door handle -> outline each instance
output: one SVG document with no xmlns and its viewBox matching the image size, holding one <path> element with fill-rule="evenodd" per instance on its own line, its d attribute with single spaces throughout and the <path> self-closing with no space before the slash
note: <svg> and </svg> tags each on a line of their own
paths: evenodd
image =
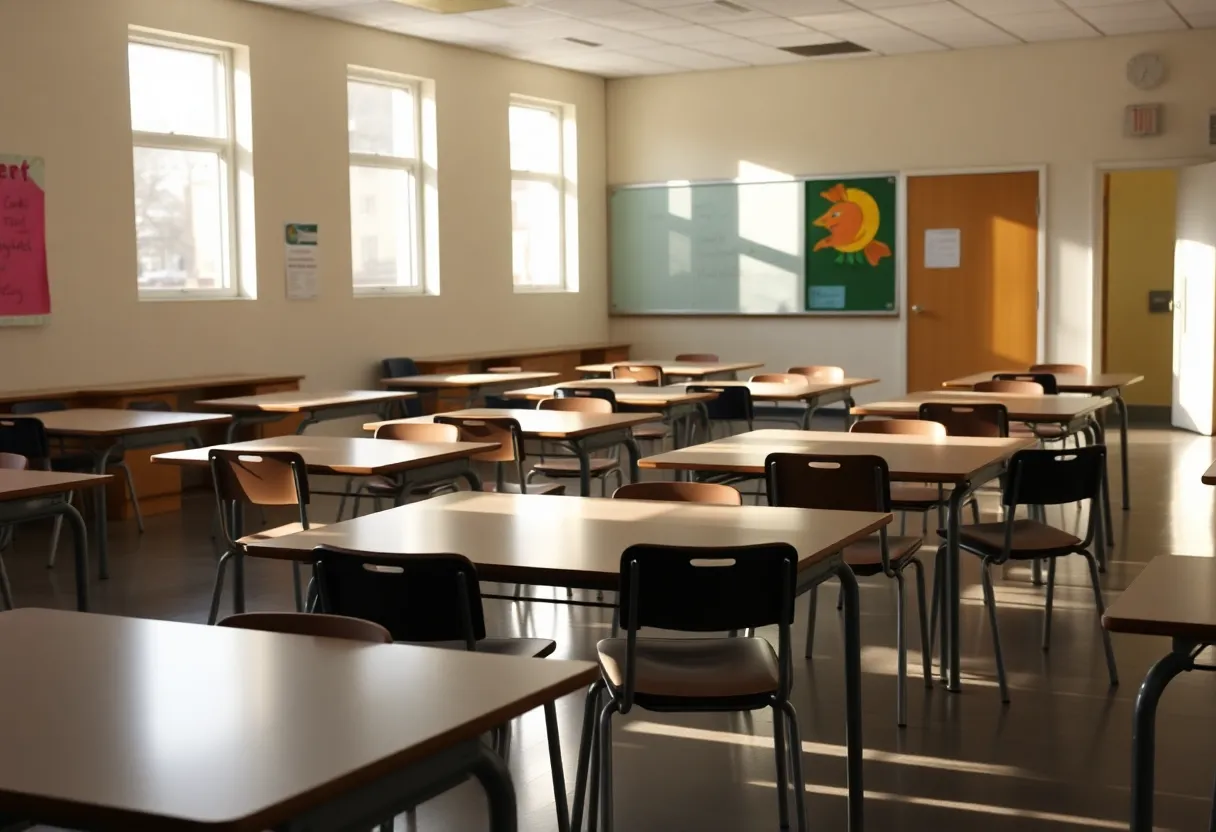
<svg viewBox="0 0 1216 832">
<path fill-rule="evenodd" d="M 924 311 L 921 306 L 917 305 L 912 305 L 910 308 L 911 312 L 915 314 L 920 314 Z"/>
</svg>

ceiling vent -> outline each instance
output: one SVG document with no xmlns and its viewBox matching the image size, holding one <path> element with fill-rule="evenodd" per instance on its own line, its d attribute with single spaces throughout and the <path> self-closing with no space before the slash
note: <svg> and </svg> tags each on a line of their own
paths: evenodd
<svg viewBox="0 0 1216 832">
<path fill-rule="evenodd" d="M 856 54 L 866 54 L 872 51 L 858 44 L 847 41 L 788 47 L 783 47 L 782 51 L 803 57 L 821 57 Z"/>
<path fill-rule="evenodd" d="M 396 3 L 440 14 L 461 14 L 476 11 L 481 11 L 509 7 L 510 3 L 505 0 L 395 0 Z"/>
<path fill-rule="evenodd" d="M 566 37 L 562 39 L 564 40 L 581 46 L 598 48 L 602 46 L 602 44 L 575 37 Z"/>
</svg>

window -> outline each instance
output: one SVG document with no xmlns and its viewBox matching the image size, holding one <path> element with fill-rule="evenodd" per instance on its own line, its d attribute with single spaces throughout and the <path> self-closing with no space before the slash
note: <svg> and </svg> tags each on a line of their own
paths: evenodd
<svg viewBox="0 0 1216 832">
<path fill-rule="evenodd" d="M 571 174 L 576 169 L 573 108 L 564 105 L 513 96 L 509 110 L 509 131 L 511 172 L 513 270 L 514 285 L 517 291 L 542 290 L 554 291 L 577 290 L 577 196 Z"/>
<path fill-rule="evenodd" d="M 354 73 L 348 79 L 348 123 L 349 133 L 353 288 L 356 294 L 413 293 L 424 292 L 424 208 L 422 160 L 422 83 L 413 79 Z"/>
<path fill-rule="evenodd" d="M 133 33 L 128 45 L 129 79 L 133 143 L 135 223 L 138 264 L 137 280 L 140 297 L 237 297 L 241 292 L 237 238 L 237 150 L 234 99 L 234 53 L 231 48 Z"/>
</svg>

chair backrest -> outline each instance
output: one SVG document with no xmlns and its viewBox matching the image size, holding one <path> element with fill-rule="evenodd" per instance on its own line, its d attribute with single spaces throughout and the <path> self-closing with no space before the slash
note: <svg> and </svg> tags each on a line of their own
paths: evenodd
<svg viewBox="0 0 1216 832">
<path fill-rule="evenodd" d="M 557 387 L 553 394 L 558 398 L 596 398 L 605 400 L 611 404 L 613 411 L 617 409 L 616 393 L 612 388 L 570 387 Z"/>
<path fill-rule="evenodd" d="M 305 462 L 298 453 L 282 451 L 253 452 L 212 448 L 208 455 L 217 499 L 223 502 L 237 502 L 265 506 L 307 505 L 309 501 L 309 490 Z"/>
<path fill-rule="evenodd" d="M 690 393 L 715 393 L 717 398 L 704 402 L 710 420 L 714 420 L 751 422 L 754 414 L 753 402 L 750 389 L 744 386 L 725 385 L 719 386 L 710 383 L 706 384 L 687 385 L 686 389 Z"/>
<path fill-rule="evenodd" d="M 766 458 L 765 466 L 770 504 L 777 506 L 827 510 L 886 512 L 891 510 L 889 470 L 885 459 L 872 455 L 833 455 L 774 453 Z"/>
<path fill-rule="evenodd" d="M 457 442 L 460 438 L 460 431 L 455 425 L 439 423 L 411 422 L 387 422 L 378 426 L 373 438 L 416 442 L 439 443 Z"/>
<path fill-rule="evenodd" d="M 1009 380 L 991 380 L 993 381 L 977 382 L 974 386 L 975 392 L 983 392 L 1028 395 L 1044 395 L 1045 391 L 1042 385 L 1033 381 Z"/>
<path fill-rule="evenodd" d="M 932 421 L 915 419 L 888 419 L 875 421 L 870 420 L 855 422 L 850 429 L 851 433 L 887 434 L 898 435 L 915 435 L 936 438 L 945 438 L 948 434 L 946 427 L 939 423 Z"/>
<path fill-rule="evenodd" d="M 478 418 L 448 416 L 442 414 L 434 417 L 435 423 L 453 425 L 459 429 L 459 440 L 470 442 L 497 442 L 501 446 L 497 449 L 476 455 L 473 459 L 484 462 L 505 463 L 522 461 L 521 429 L 517 420 L 508 417 Z"/>
<path fill-rule="evenodd" d="M 315 613 L 279 612 L 254 612 L 230 615 L 218 622 L 218 626 L 280 633 L 344 639 L 372 643 L 392 643 L 392 638 L 388 630 L 374 622 L 352 617 Z"/>
<path fill-rule="evenodd" d="M 10 410 L 15 415 L 24 415 L 41 413 L 46 412 L 54 412 L 66 410 L 67 406 L 66 402 L 59 400 L 37 400 L 33 401 L 28 401 L 14 402 L 11 406 Z"/>
<path fill-rule="evenodd" d="M 492 374 L 500 374 L 517 373 L 524 372 L 521 366 L 495 366 L 486 368 L 485 371 Z"/>
<path fill-rule="evenodd" d="M 751 376 L 749 381 L 758 383 L 799 384 L 804 384 L 808 381 L 807 377 L 800 374 L 790 373 L 763 373 Z"/>
<path fill-rule="evenodd" d="M 0 452 L 0 469 L 9 470 L 26 470 L 29 466 L 29 460 L 23 455 L 5 452 Z"/>
<path fill-rule="evenodd" d="M 29 459 L 34 468 L 46 468 L 50 454 L 49 443 L 45 428 L 39 419 L 31 417 L 10 417 L 0 414 L 0 451 L 23 456 Z"/>
<path fill-rule="evenodd" d="M 173 408 L 168 402 L 153 399 L 128 402 L 126 410 L 152 412 L 172 412 Z"/>
<path fill-rule="evenodd" d="M 804 376 L 806 380 L 817 382 L 836 382 L 843 381 L 846 376 L 842 367 L 828 365 L 809 365 L 803 366 L 790 367 L 787 372 L 793 374 Z"/>
<path fill-rule="evenodd" d="M 617 364 L 612 367 L 612 379 L 631 379 L 642 385 L 653 386 L 661 386 L 665 383 L 662 368 L 656 365 L 634 364 Z"/>
<path fill-rule="evenodd" d="M 418 375 L 419 374 L 417 366 L 412 358 L 402 357 L 386 358 L 381 361 L 381 374 L 383 378 L 391 378 Z"/>
<path fill-rule="evenodd" d="M 674 360 L 678 362 L 703 363 L 716 363 L 720 360 L 718 355 L 710 353 L 686 353 L 676 355 Z"/>
<path fill-rule="evenodd" d="M 651 481 L 622 485 L 611 495 L 615 499 L 628 499 L 696 503 L 729 506 L 742 506 L 742 497 L 739 491 L 727 485 L 715 483 L 691 482 Z"/>
<path fill-rule="evenodd" d="M 992 378 L 996 381 L 1012 381 L 1031 382 L 1041 385 L 1044 395 L 1058 395 L 1058 384 L 1055 375 L 1048 373 L 999 373 Z"/>
<path fill-rule="evenodd" d="M 612 403 L 602 398 L 594 397 L 561 397 L 541 400 L 537 405 L 537 410 L 550 410 L 572 412 L 595 413 L 612 413 L 614 409 Z"/>
<path fill-rule="evenodd" d="M 1047 373 L 1059 375 L 1074 375 L 1087 376 L 1089 371 L 1087 365 L 1066 363 L 1049 363 L 1032 365 L 1029 369 L 1030 373 Z"/>
<path fill-rule="evenodd" d="M 464 641 L 469 650 L 486 635 L 476 568 L 466 557 L 454 554 L 391 555 L 361 552 L 321 546 L 314 550 L 318 588 L 322 610 L 327 613 L 355 617 L 375 622 L 388 630 L 394 641 L 426 642 Z"/>
<path fill-rule="evenodd" d="M 919 408 L 919 419 L 935 422 L 944 426 L 949 436 L 961 436 L 994 438 L 1007 437 L 1009 433 L 1009 424 L 1008 411 L 1004 404 L 996 403 L 973 404 L 969 403 L 925 402 Z"/>
<path fill-rule="evenodd" d="M 1078 449 L 1052 450 L 1031 449 L 1016 452 L 1009 462 L 1003 494 L 1004 506 L 1065 504 L 1097 498 L 1105 465 L 1106 448 L 1101 444 Z"/>
</svg>

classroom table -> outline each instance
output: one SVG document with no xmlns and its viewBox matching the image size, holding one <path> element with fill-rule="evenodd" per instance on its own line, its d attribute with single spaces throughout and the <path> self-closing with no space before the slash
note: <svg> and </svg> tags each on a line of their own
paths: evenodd
<svg viewBox="0 0 1216 832">
<path fill-rule="evenodd" d="M 178 393 L 193 390 L 213 390 L 223 388 L 252 388 L 291 384 L 297 384 L 304 376 L 296 374 L 260 374 L 238 373 L 203 376 L 189 376 L 157 380 L 115 383 L 87 386 L 76 385 L 72 386 L 0 393 L 0 405 L 16 402 L 51 399 L 56 400 L 68 400 L 78 404 L 95 403 L 108 403 L 110 399 L 146 396 L 167 393 Z"/>
<path fill-rule="evenodd" d="M 473 777 L 486 789 L 493 832 L 517 832 L 515 790 L 505 763 L 484 744 L 482 735 L 509 720 L 585 687 L 599 675 L 592 662 L 521 658 L 398 644 L 370 644 L 347 640 L 49 610 L 26 609 L 0 614 L 0 735 L 23 752 L 0 755 L 0 813 L 87 832 L 118 830 L 261 832 L 265 830 L 331 832 L 370 828 Z"/>
<path fill-rule="evenodd" d="M 303 414 L 304 418 L 297 427 L 296 434 L 302 434 L 307 427 L 320 422 L 371 414 L 379 414 L 386 404 L 414 397 L 415 393 L 396 391 L 343 390 L 314 393 L 289 391 L 198 401 L 195 405 L 208 409 L 224 411 L 233 415 L 224 441 L 233 442 L 239 426 L 279 421 L 293 414 Z"/>
<path fill-rule="evenodd" d="M 88 607 L 87 564 L 87 531 L 82 517 L 75 507 L 60 499 L 46 499 L 60 496 L 72 491 L 89 487 L 104 487 L 113 475 L 33 470 L 0 469 L 0 528 L 38 519 L 66 517 L 72 530 L 74 544 L 77 608 L 84 612 Z M 5 599 L 11 608 L 11 599 Z"/>
<path fill-rule="evenodd" d="M 1131 832 L 1152 832 L 1155 762 L 1155 718 L 1160 697 L 1170 682 L 1183 671 L 1213 669 L 1196 663 L 1197 655 L 1216 641 L 1216 559 L 1166 555 L 1154 558 L 1128 587 L 1107 609 L 1101 622 L 1110 632 L 1169 637 L 1172 649 L 1149 670 L 1137 694 L 1133 719 L 1132 745 Z"/>
<path fill-rule="evenodd" d="M 124 437 L 176 432 L 185 429 L 231 422 L 231 417 L 224 414 L 125 410 L 96 408 L 78 408 L 37 413 L 28 415 L 41 421 L 49 437 L 78 439 L 84 442 L 84 450 L 92 456 L 95 474 L 105 474 L 111 455 L 123 449 Z M 108 578 L 108 524 L 105 487 L 95 490 L 96 527 L 99 576 L 103 579 Z"/>
<path fill-rule="evenodd" d="M 417 392 L 464 391 L 464 407 L 471 407 L 479 400 L 484 398 L 483 390 L 487 388 L 498 388 L 533 382 L 547 381 L 559 377 L 557 372 L 526 371 L 511 372 L 460 373 L 450 374 L 426 374 L 382 379 L 380 383 L 386 387 Z"/>
<path fill-rule="evenodd" d="M 1056 377 L 1057 388 L 1060 393 L 1081 393 L 1106 398 L 1112 401 L 1120 419 L 1122 490 L 1123 510 L 1129 510 L 1130 504 L 1128 421 L 1128 409 L 1122 393 L 1125 388 L 1143 381 L 1144 375 L 1132 373 L 1097 373 L 1089 372 L 1083 375 L 1059 373 L 1051 373 Z M 998 373 L 1029 373 L 1029 369 L 980 373 L 943 382 L 944 387 L 969 389 L 979 382 L 990 380 Z"/>
<path fill-rule="evenodd" d="M 893 481 L 929 483 L 952 489 L 947 503 L 946 534 L 947 557 L 946 612 L 942 617 L 942 676 L 951 691 L 961 690 L 959 545 L 962 511 L 969 495 L 978 487 L 1000 476 L 1013 453 L 1036 445 L 1034 439 L 958 437 L 939 438 L 913 435 L 845 433 L 824 431 L 759 430 L 645 458 L 639 463 L 642 468 L 686 472 L 741 474 L 761 478 L 765 473 L 765 459 L 772 453 L 877 455 L 886 461 Z"/>
<path fill-rule="evenodd" d="M 588 376 L 610 376 L 615 366 L 625 366 L 648 365 L 660 367 L 664 376 L 674 376 L 698 380 L 715 378 L 734 379 L 738 372 L 763 367 L 763 362 L 679 362 L 669 359 L 632 359 L 628 361 L 579 365 L 576 370 Z"/>
<path fill-rule="evenodd" d="M 591 413 L 526 409 L 472 408 L 443 413 L 442 416 L 475 419 L 511 418 L 519 422 L 523 440 L 541 440 L 558 443 L 570 449 L 580 462 L 580 494 L 585 497 L 590 495 L 590 456 L 594 451 L 622 446 L 626 448 L 629 458 L 630 482 L 637 482 L 640 452 L 632 433 L 632 427 L 661 419 L 659 413 Z M 403 419 L 368 423 L 364 426 L 366 430 L 374 431 L 382 424 L 395 422 L 418 423 L 429 423 L 435 420 L 434 414 Z"/>
<path fill-rule="evenodd" d="M 892 521 L 887 513 L 817 511 L 759 506 L 717 506 L 663 502 L 459 492 L 280 538 L 256 542 L 251 549 L 263 556 L 311 562 L 314 547 L 324 545 L 388 554 L 450 552 L 466 555 L 477 567 L 480 580 L 610 591 L 619 590 L 619 560 L 624 549 L 639 543 L 686 546 L 739 546 L 777 542 L 790 543 L 798 552 L 798 592 L 805 592 L 834 575 L 840 578 L 844 594 L 849 830 L 862 830 L 862 760 L 858 583 L 841 556 L 842 547 L 866 537 Z"/>
<path fill-rule="evenodd" d="M 428 482 L 464 478 L 473 490 L 480 490 L 481 482 L 471 464 L 472 456 L 499 448 L 498 443 L 424 443 L 380 439 L 299 435 L 267 438 L 217 446 L 189 449 L 153 455 L 152 462 L 189 467 L 208 467 L 211 449 L 235 450 L 255 454 L 259 452 L 295 452 L 303 458 L 309 474 L 348 476 L 392 476 L 401 479 L 406 491 L 410 475 L 425 472 L 420 478 Z M 233 557 L 234 611 L 243 613 L 245 606 L 243 554 L 238 550 Z M 238 505 L 230 521 L 234 539 L 240 536 L 243 524 L 241 511 Z M 314 494 L 341 494 L 345 500 L 347 493 L 312 490 Z"/>
<path fill-rule="evenodd" d="M 809 430 L 811 421 L 816 410 L 831 404 L 844 402 L 850 410 L 856 405 L 852 394 L 856 388 L 878 383 L 879 379 L 867 378 L 847 378 L 836 381 L 811 381 L 789 384 L 774 382 L 721 382 L 721 386 L 744 386 L 748 388 L 754 401 L 781 403 L 801 403 L 806 406 L 800 411 L 791 408 L 791 415 L 800 415 L 800 425 L 802 430 Z M 696 385 L 703 382 L 688 382 Z"/>
</svg>

